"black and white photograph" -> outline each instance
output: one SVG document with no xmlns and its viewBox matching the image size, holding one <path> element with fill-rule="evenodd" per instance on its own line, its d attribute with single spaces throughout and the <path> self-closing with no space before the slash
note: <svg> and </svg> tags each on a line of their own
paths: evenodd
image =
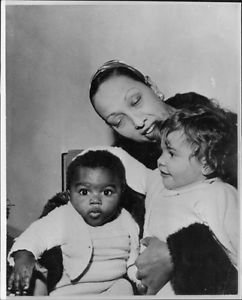
<svg viewBox="0 0 242 300">
<path fill-rule="evenodd" d="M 1 299 L 43 299 L 50 297 L 57 299 L 241 299 L 241 206 L 240 202 L 241 130 L 241 4 L 236 2 L 127 1 L 17 1 L 6 0 L 1 3 L 1 282 Z"/>
</svg>

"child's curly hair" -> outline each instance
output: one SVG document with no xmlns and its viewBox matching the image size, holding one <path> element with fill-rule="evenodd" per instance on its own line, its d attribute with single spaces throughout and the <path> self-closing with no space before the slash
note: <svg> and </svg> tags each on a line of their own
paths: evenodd
<svg viewBox="0 0 242 300">
<path fill-rule="evenodd" d="M 187 141 L 192 147 L 192 156 L 195 156 L 200 162 L 202 158 L 205 158 L 206 164 L 210 169 L 211 173 L 205 176 L 209 178 L 216 176 L 227 182 L 229 176 L 227 167 L 229 158 L 234 151 L 236 138 L 230 138 L 237 135 L 234 131 L 234 127 L 232 127 L 227 116 L 227 112 L 220 107 L 214 102 L 213 106 L 207 107 L 208 106 L 199 105 L 192 109 L 186 109 L 178 110 L 168 119 L 162 124 L 160 124 L 161 136 L 162 139 L 166 139 L 169 134 L 174 131 L 183 131 Z M 230 142 L 234 140 L 234 144 Z"/>
</svg>

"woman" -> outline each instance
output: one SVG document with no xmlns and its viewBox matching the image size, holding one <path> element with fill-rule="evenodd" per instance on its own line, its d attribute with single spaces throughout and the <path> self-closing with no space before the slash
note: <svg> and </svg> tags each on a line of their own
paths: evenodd
<svg viewBox="0 0 242 300">
<path fill-rule="evenodd" d="M 179 94 L 164 101 L 164 97 L 159 91 L 149 77 L 145 76 L 136 69 L 120 61 L 113 60 L 107 62 L 97 70 L 92 79 L 89 93 L 91 102 L 95 110 L 99 115 L 116 133 L 116 141 L 115 145 L 121 146 L 132 155 L 147 165 L 156 166 L 156 161 L 160 154 L 159 150 L 156 146 L 159 141 L 157 133 L 157 124 L 162 122 L 168 118 L 176 109 L 187 108 L 194 108 L 198 105 L 204 105 L 213 110 L 214 103 L 205 97 L 194 93 Z M 176 265 L 172 265 L 171 255 L 178 254 L 175 245 L 178 240 L 180 244 L 180 235 L 182 234 L 182 239 L 192 255 L 192 245 L 188 246 L 190 239 L 194 244 L 194 236 L 190 237 L 189 230 L 184 230 L 170 238 L 171 242 L 169 246 L 173 245 L 174 249 L 168 249 L 168 245 L 154 237 L 148 238 L 144 242 L 147 247 L 137 260 L 138 277 L 147 289 L 147 294 L 156 294 L 171 277 L 174 270 L 177 276 L 182 275 L 183 271 L 179 272 Z M 228 111 L 227 115 L 231 122 L 231 139 L 230 156 L 227 163 L 228 175 L 224 180 L 237 187 L 237 176 L 236 172 L 237 168 L 237 138 L 236 115 Z M 195 244 L 200 247 L 204 246 L 199 241 L 199 235 L 195 239 Z M 217 286 L 214 291 L 214 294 L 219 293 Z M 180 266 L 181 271 L 185 266 Z M 214 266 L 219 271 L 219 266 Z M 200 292 L 206 294 L 205 290 Z M 135 141 L 132 144 L 129 140 Z M 226 293 L 226 287 L 223 291 Z M 179 287 L 175 290 L 179 291 Z"/>
<path fill-rule="evenodd" d="M 91 81 L 89 94 L 91 102 L 95 110 L 99 115 L 114 131 L 115 142 L 114 145 L 120 146 L 147 166 L 153 169 L 157 167 L 157 159 L 160 155 L 160 150 L 158 138 L 156 131 L 157 123 L 162 122 L 168 118 L 176 109 L 187 108 L 195 108 L 199 105 L 204 105 L 209 108 L 213 109 L 214 102 L 203 96 L 192 92 L 184 94 L 178 94 L 164 101 L 164 96 L 148 76 L 144 76 L 141 72 L 131 66 L 116 60 L 110 60 L 100 67 L 94 75 Z M 235 113 L 227 112 L 232 127 L 231 146 L 233 158 L 228 160 L 228 169 L 231 170 L 229 175 L 226 181 L 237 187 L 237 117 Z"/>
</svg>

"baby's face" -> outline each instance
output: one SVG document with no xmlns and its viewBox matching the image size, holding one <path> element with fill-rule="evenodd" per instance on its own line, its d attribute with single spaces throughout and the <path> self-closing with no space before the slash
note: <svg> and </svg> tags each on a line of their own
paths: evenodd
<svg viewBox="0 0 242 300">
<path fill-rule="evenodd" d="M 121 183 L 119 179 L 109 170 L 104 168 L 95 168 L 81 167 L 78 172 L 78 174 L 73 182 L 72 182 L 70 190 L 70 200 L 73 206 L 79 214 L 83 217 L 87 224 L 94 226 L 100 226 L 108 222 L 114 218 L 117 213 L 119 205 L 119 201 L 121 196 Z"/>
</svg>

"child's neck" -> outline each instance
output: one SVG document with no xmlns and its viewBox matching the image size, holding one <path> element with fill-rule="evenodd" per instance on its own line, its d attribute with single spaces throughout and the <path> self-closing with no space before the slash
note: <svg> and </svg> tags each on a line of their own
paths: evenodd
<svg viewBox="0 0 242 300">
<path fill-rule="evenodd" d="M 205 177 L 203 178 L 201 178 L 201 179 L 189 184 L 179 187 L 172 189 L 171 190 L 177 191 L 181 191 L 189 189 L 194 187 L 204 182 L 215 178 L 209 178 L 209 179 Z"/>
</svg>

